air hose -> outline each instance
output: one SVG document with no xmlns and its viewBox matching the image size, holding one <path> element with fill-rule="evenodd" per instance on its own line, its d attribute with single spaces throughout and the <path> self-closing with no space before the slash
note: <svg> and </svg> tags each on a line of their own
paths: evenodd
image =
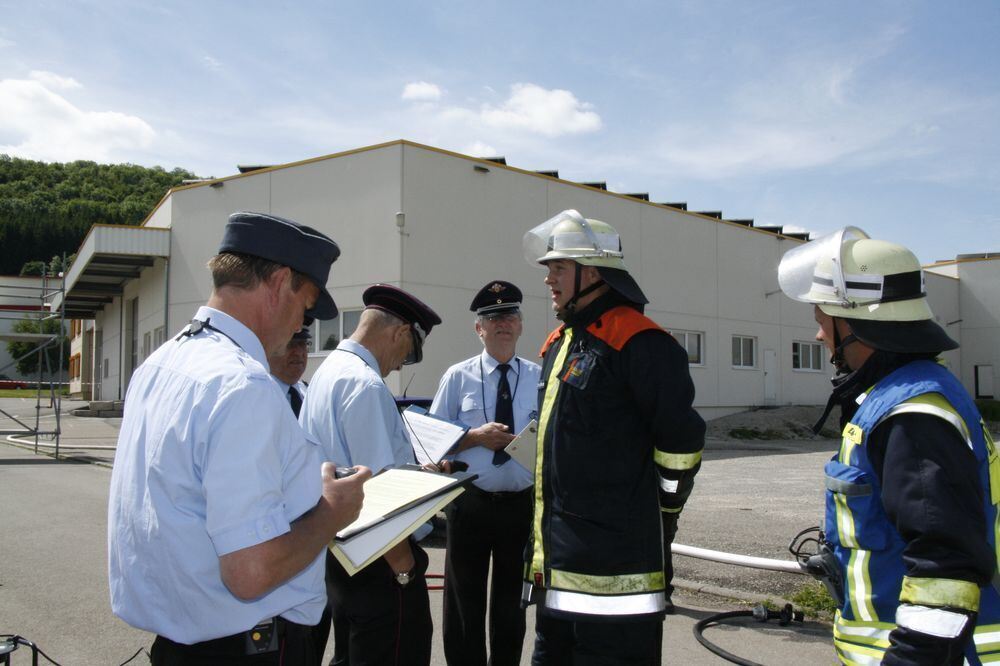
<svg viewBox="0 0 1000 666">
<path fill-rule="evenodd" d="M 672 553 L 721 563 L 787 573 L 792 573 L 808 575 L 822 582 L 836 601 L 842 598 L 843 590 L 839 569 L 828 541 L 819 527 L 812 527 L 798 532 L 789 545 L 788 550 L 795 557 L 795 561 L 781 560 L 728 553 L 678 544 L 672 544 Z M 705 648 L 727 661 L 746 666 L 762 666 L 756 662 L 746 660 L 719 647 L 704 637 L 703 632 L 708 627 L 721 624 L 734 618 L 751 617 L 759 622 L 777 619 L 780 626 L 787 626 L 793 622 L 803 623 L 803 612 L 794 610 L 791 604 L 786 604 L 780 611 L 770 610 L 760 604 L 751 610 L 738 610 L 718 613 L 705 618 L 696 623 L 693 630 L 696 640 Z"/>
<path fill-rule="evenodd" d="M 791 604 L 787 604 L 779 611 L 771 610 L 759 604 L 751 610 L 744 610 L 730 611 L 718 613 L 705 618 L 696 623 L 693 629 L 694 636 L 701 645 L 726 661 L 744 666 L 762 666 L 761 664 L 742 658 L 727 651 L 705 638 L 703 632 L 708 627 L 721 624 L 734 618 L 751 617 L 759 622 L 766 622 L 772 619 L 777 619 L 780 626 L 787 626 L 793 621 L 801 623 L 804 617 L 802 611 L 795 611 Z"/>
</svg>

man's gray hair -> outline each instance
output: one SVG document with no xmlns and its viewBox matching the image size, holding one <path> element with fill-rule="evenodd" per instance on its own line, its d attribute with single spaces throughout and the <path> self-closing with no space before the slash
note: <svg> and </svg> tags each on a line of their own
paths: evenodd
<svg viewBox="0 0 1000 666">
<path fill-rule="evenodd" d="M 408 323 L 397 316 L 383 310 L 375 308 L 367 308 L 362 313 L 360 323 L 370 324 L 376 330 L 380 330 L 389 327 Z"/>
</svg>

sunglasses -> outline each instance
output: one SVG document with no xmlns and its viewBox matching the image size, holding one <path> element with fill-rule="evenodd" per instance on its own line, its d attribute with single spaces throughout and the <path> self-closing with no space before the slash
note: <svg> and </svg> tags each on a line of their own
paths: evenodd
<svg viewBox="0 0 1000 666">
<path fill-rule="evenodd" d="M 421 362 L 423 357 L 422 348 L 427 334 L 420 328 L 419 324 L 414 323 L 410 326 L 410 330 L 412 338 L 412 350 L 403 361 L 403 365 L 411 365 Z"/>
</svg>

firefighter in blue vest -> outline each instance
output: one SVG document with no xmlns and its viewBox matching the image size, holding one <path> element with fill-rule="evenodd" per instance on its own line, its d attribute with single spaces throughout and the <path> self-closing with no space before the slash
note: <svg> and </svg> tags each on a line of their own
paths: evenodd
<svg viewBox="0 0 1000 666">
<path fill-rule="evenodd" d="M 824 419 L 835 405 L 841 409 L 842 442 L 839 451 L 825 466 L 826 500 L 825 530 L 835 569 L 842 575 L 842 591 L 834 626 L 834 643 L 839 659 L 848 664 L 974 664 L 1000 660 L 1000 598 L 995 587 L 997 555 L 997 505 L 1000 500 L 1000 460 L 975 404 L 956 377 L 937 361 L 939 354 L 958 346 L 934 320 L 926 299 L 922 272 L 916 257 L 903 246 L 870 238 L 858 228 L 848 227 L 785 253 L 779 268 L 779 282 L 784 293 L 795 300 L 812 303 L 819 330 L 815 338 L 827 345 L 838 372 Z"/>
<path fill-rule="evenodd" d="M 539 393 L 539 431 L 535 473 L 533 526 L 528 549 L 524 603 L 538 605 L 533 666 L 619 664 L 660 665 L 663 616 L 671 610 L 669 551 L 679 516 L 701 462 L 705 425 L 692 406 L 694 391 L 685 350 L 657 324 L 642 314 L 647 298 L 625 267 L 619 234 L 612 226 L 569 209 L 526 233 L 523 243 L 528 261 L 545 265 L 553 309 L 562 322 L 545 343 Z"/>
</svg>

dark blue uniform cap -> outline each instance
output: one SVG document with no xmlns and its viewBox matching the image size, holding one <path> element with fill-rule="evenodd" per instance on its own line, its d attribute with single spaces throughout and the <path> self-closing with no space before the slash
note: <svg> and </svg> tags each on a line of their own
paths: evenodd
<svg viewBox="0 0 1000 666">
<path fill-rule="evenodd" d="M 337 316 L 337 308 L 326 286 L 331 266 L 341 253 L 338 245 L 327 236 L 313 229 L 290 220 L 268 214 L 252 212 L 237 212 L 230 216 L 218 251 L 251 255 L 286 266 L 308 277 L 320 290 L 316 303 L 306 314 L 320 320 L 332 319 Z"/>
<path fill-rule="evenodd" d="M 384 284 L 375 284 L 365 290 L 362 297 L 363 302 L 366 307 L 382 310 L 420 328 L 423 335 L 429 334 L 433 326 L 442 323 L 440 317 L 428 306 L 411 294 L 396 287 Z"/>
<path fill-rule="evenodd" d="M 470 310 L 481 316 L 496 314 L 510 314 L 519 312 L 522 299 L 522 292 L 512 283 L 500 280 L 496 280 L 485 285 L 475 296 L 470 306 Z"/>
</svg>

